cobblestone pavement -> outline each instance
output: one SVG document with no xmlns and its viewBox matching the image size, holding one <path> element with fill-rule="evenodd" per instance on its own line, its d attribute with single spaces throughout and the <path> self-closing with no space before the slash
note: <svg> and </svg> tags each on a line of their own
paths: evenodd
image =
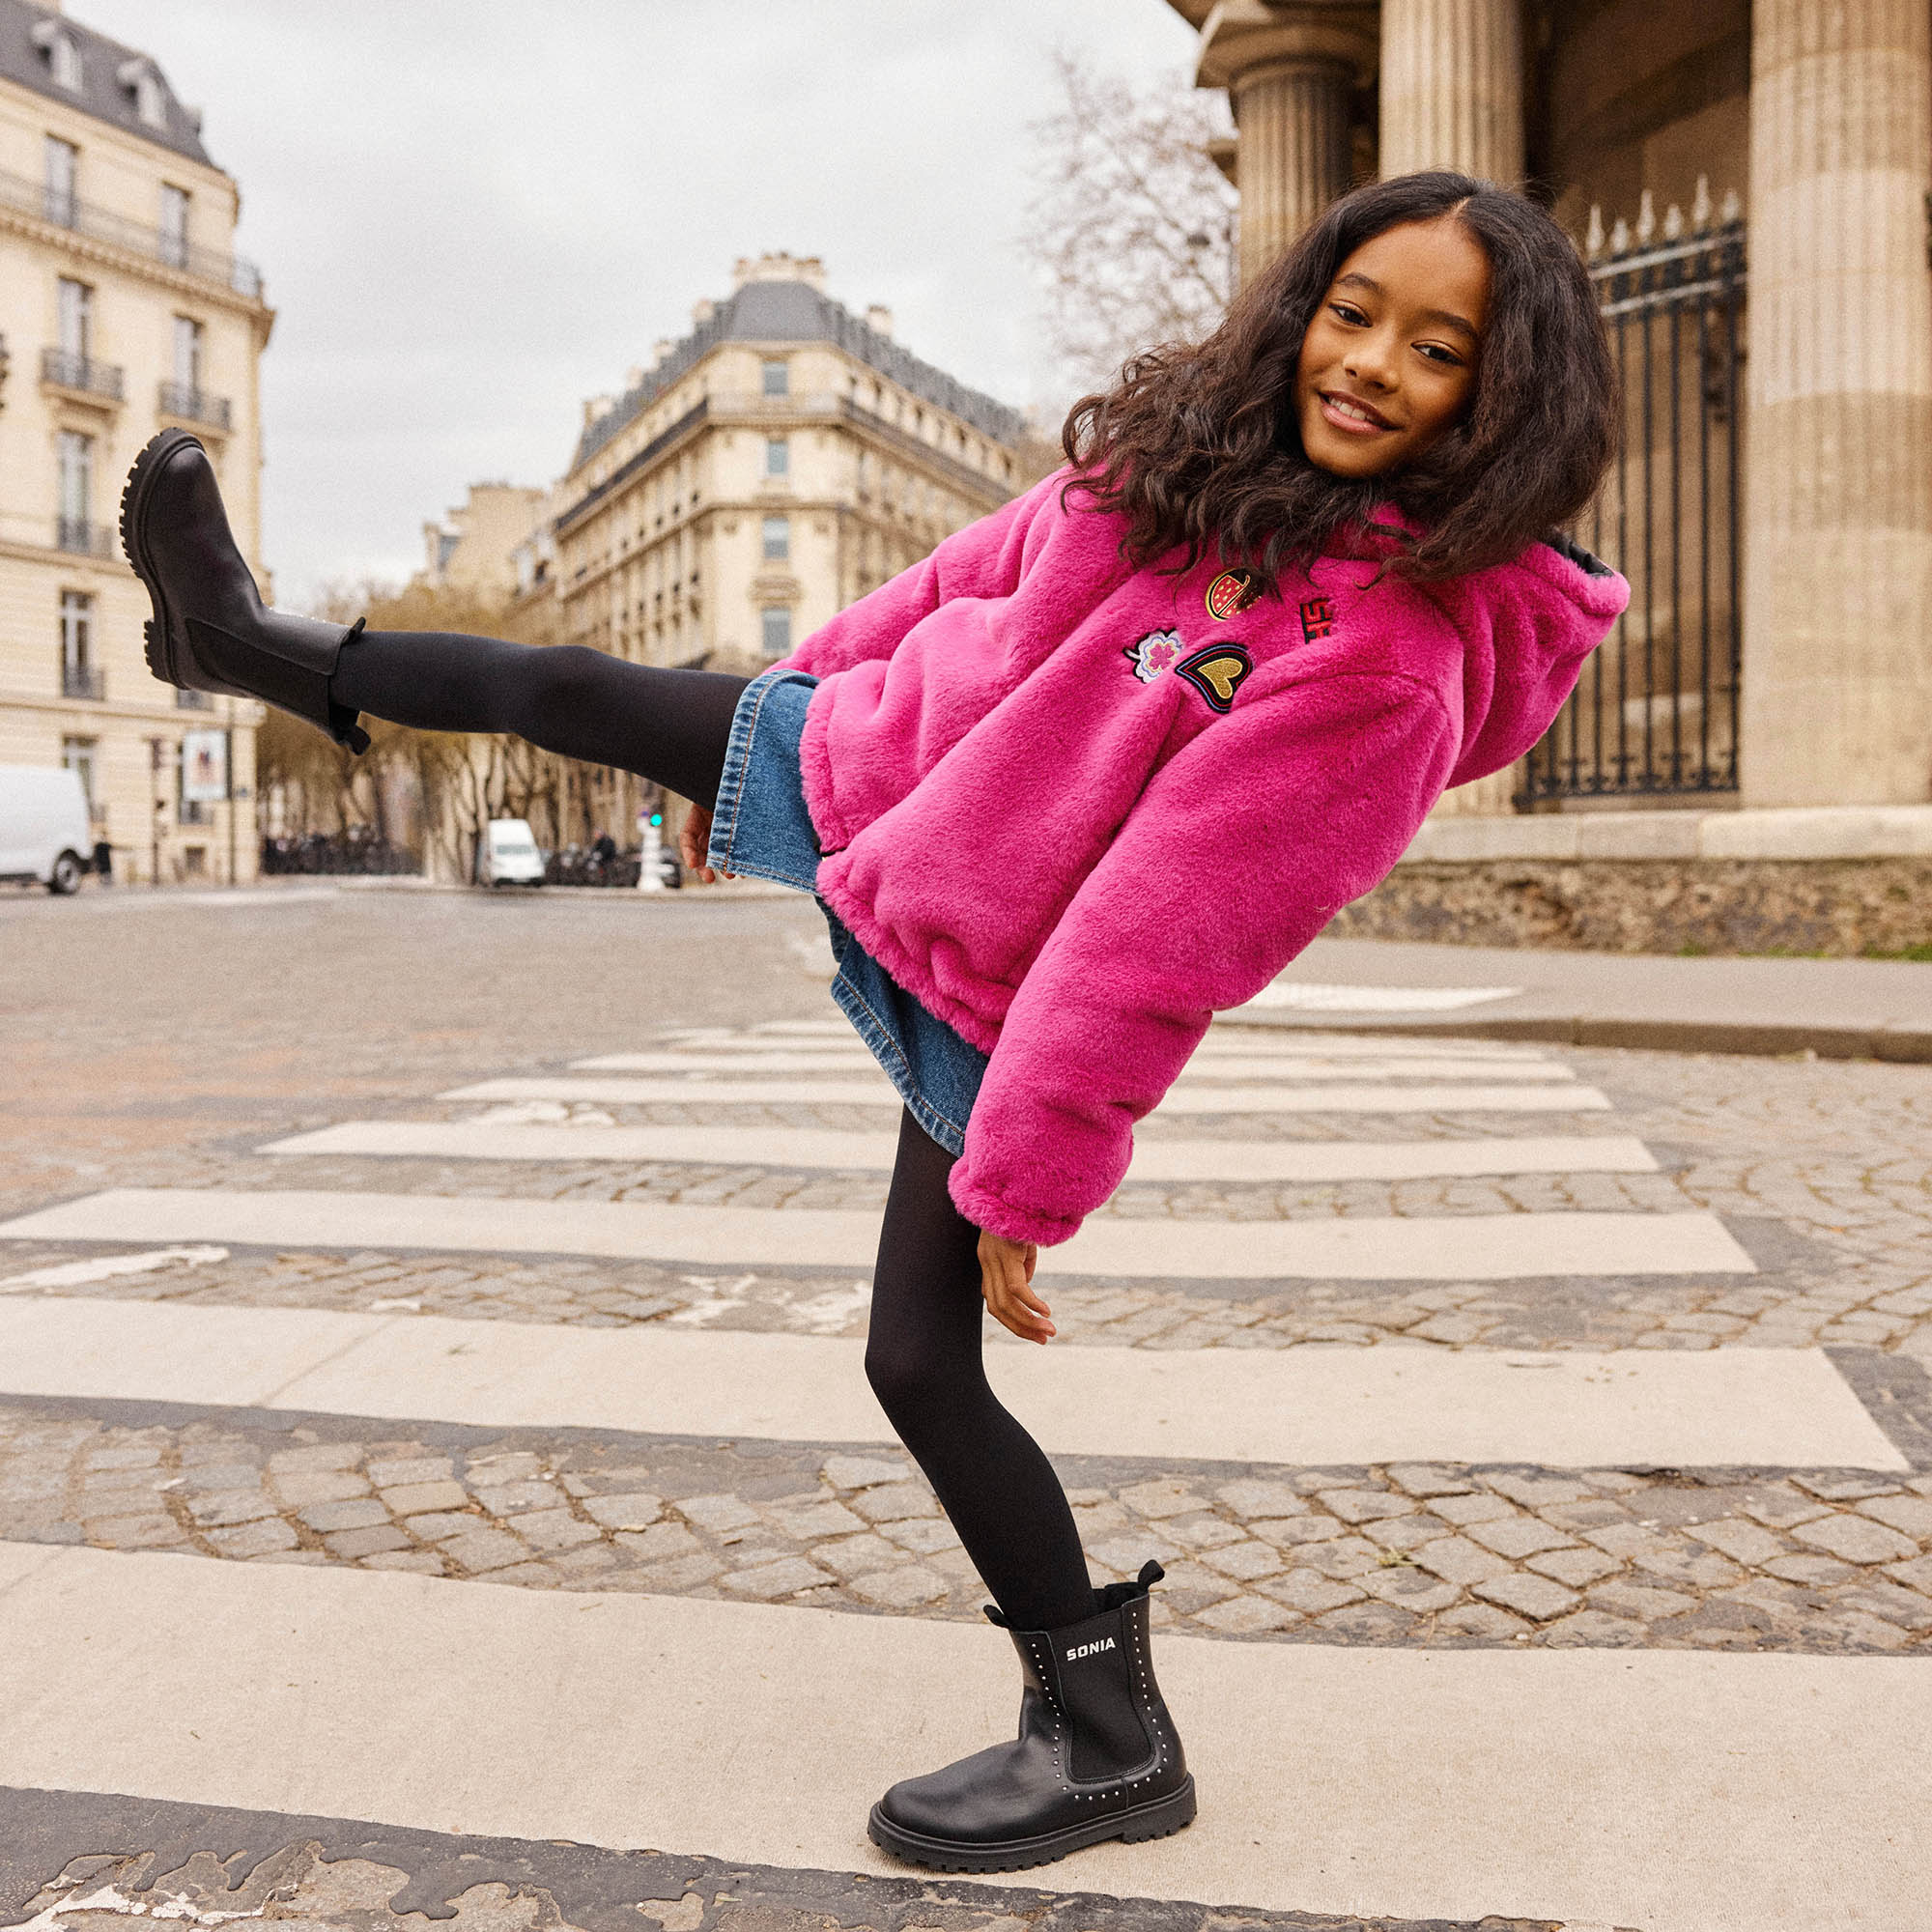
<svg viewBox="0 0 1932 1932">
<path fill-rule="evenodd" d="M 1314 1469 L 1058 1458 L 1098 1578 L 1132 1575 L 1151 1554 L 1168 1566 L 1155 1620 L 1209 1636 L 1382 1645 L 1629 1645 L 1823 1652 L 1932 1653 L 1932 1474 L 1891 1480 L 1850 1472 L 1563 1472 L 1438 1464 Z M 111 1421 L 80 1403 L 0 1405 L 0 1538 L 186 1552 L 230 1560 L 357 1565 L 541 1588 L 629 1590 L 974 1619 L 984 1591 L 927 1487 L 903 1456 L 870 1449 L 427 1426 L 399 1436 L 340 1417 Z"/>
<path fill-rule="evenodd" d="M 1228 1290 L 1225 1284 L 1065 1283 L 1056 1287 L 1055 1315 L 1066 1342 L 1179 1348 L 1384 1343 L 1547 1349 L 1866 1346 L 1932 1361 L 1932 1069 L 1872 1063 L 1788 1062 L 1578 1048 L 1559 1058 L 1616 1103 L 1602 1131 L 1635 1132 L 1665 1166 L 1662 1173 L 1214 1187 L 1127 1184 L 1107 1210 L 1138 1218 L 1272 1219 L 1705 1208 L 1722 1215 L 1763 1270 L 1752 1277 L 1444 1283 L 1289 1282 Z M 105 1284 L 99 1293 L 352 1309 L 403 1299 L 440 1315 L 604 1324 L 669 1319 L 724 1327 L 862 1334 L 865 1308 L 823 1275 L 668 1270 L 643 1264 L 478 1258 L 259 1254 L 195 1271 Z M 355 1189 L 440 1195 L 872 1210 L 884 1207 L 884 1177 L 673 1163 L 515 1163 L 257 1154 L 264 1132 L 196 1148 L 115 1160 L 95 1185 Z M 1520 1125 L 1492 1116 L 1189 1117 L 1187 1139 L 1374 1140 L 1504 1137 Z M 696 1103 L 571 1110 L 591 1122 L 878 1128 L 881 1111 L 848 1106 L 739 1108 Z M 376 1117 L 487 1120 L 488 1107 L 418 1101 L 373 1110 Z M 9 1273 L 85 1250 L 21 1245 L 9 1259 Z M 323 1124 L 339 1114 L 300 1116 L 290 1128 Z M 1181 1123 L 1154 1123 L 1149 1137 L 1175 1136 Z"/>
<path fill-rule="evenodd" d="M 51 1913 L 69 1932 L 114 1932 L 134 1918 L 202 1924 L 268 1920 L 288 1929 L 340 1926 L 357 1932 L 421 1932 L 427 1915 L 457 1932 L 1566 1932 L 1558 1920 L 1486 1917 L 1478 1923 L 1227 1909 L 912 1875 L 895 1878 L 781 1869 L 707 1858 L 439 1833 L 210 1806 L 0 1788 L 0 1925 L 35 1921 Z M 75 1859 L 65 1854 L 76 1832 L 99 1849 Z M 1567 1932 L 1625 1932 L 1573 1921 Z"/>
<path fill-rule="evenodd" d="M 1418 1650 L 1775 1652 L 1859 1679 L 1932 1647 L 1932 1067 L 1548 1049 L 1614 1111 L 1537 1120 L 1537 1134 L 1640 1136 L 1662 1173 L 1216 1187 L 1129 1183 L 1107 1212 L 1202 1221 L 1712 1210 L 1758 1264 L 1754 1276 L 1444 1282 L 1055 1282 L 1055 1314 L 1066 1343 L 1158 1350 L 1377 1346 L 1449 1350 L 1827 1348 L 1911 1468 L 1898 1476 L 1812 1468 L 1563 1470 L 1450 1464 L 1321 1468 L 1059 1458 L 1098 1577 L 1166 1564 L 1155 1618 L 1216 1644 L 1190 1653 L 1253 1668 L 1450 1669 L 1453 1662 L 1229 1652 L 1230 1643 Z M 9 920 L 10 971 L 0 989 L 0 1213 L 114 1187 L 360 1190 L 485 1198 L 877 1210 L 884 1177 L 664 1162 L 488 1162 L 262 1154 L 265 1141 L 347 1119 L 486 1120 L 495 1108 L 434 1097 L 446 1088 L 648 1045 L 668 1027 L 825 1016 L 810 908 L 693 899 L 680 907 L 368 900 L 210 916 L 99 916 L 86 1011 L 63 1000 L 81 955 L 42 909 Z M 538 1602 L 461 1586 L 685 1597 L 770 1607 L 730 1616 L 803 1631 L 798 1605 L 910 1620 L 977 1620 L 983 1591 L 930 1492 L 903 1456 L 853 1443 L 692 1439 L 0 1395 L 0 1541 L 126 1551 L 119 1575 L 180 1576 L 220 1592 L 347 1590 L 346 1570 L 410 1571 L 451 1586 L 371 1580 L 354 1588 L 399 1601 L 418 1588 L 486 1618 L 550 1613 Z M 425 1911 L 519 1932 L 654 1923 L 664 1932 L 879 1926 L 896 1932 L 1235 1931 L 1231 1914 L 661 1859 L 616 1906 L 537 1847 L 461 1839 L 399 1848 L 372 1827 L 153 1805 L 130 1825 L 118 1799 L 0 1790 L 0 1924 L 50 1909 L 63 1926 L 230 1912 L 386 1932 Z M 88 1260 L 127 1257 L 120 1243 L 6 1243 L 0 1294 L 433 1314 L 479 1321 L 865 1333 L 867 1289 L 856 1270 L 682 1268 L 591 1259 L 235 1249 L 87 1280 Z M 1195 1116 L 1148 1127 L 1152 1138 L 1386 1141 L 1516 1136 L 1520 1116 Z M 585 1123 L 884 1128 L 889 1112 L 842 1105 L 750 1109 L 699 1101 L 568 1110 Z M 1240 1925 L 1397 1932 L 1397 1921 L 1240 1913 Z M 63 1806 L 33 1868 L 7 1864 L 16 1822 Z M 1424 1769 L 1449 1791 L 1472 1777 L 1459 1746 L 1435 1739 Z M 1630 1656 L 1614 1668 L 1749 1668 L 1724 1660 Z M 1832 1786 L 1824 1810 L 1849 1830 L 1866 1794 Z M 1424 1845 L 1401 1858 L 1457 1861 L 1464 1848 Z M 1524 1666 L 1541 1683 L 1592 1661 Z"/>
</svg>

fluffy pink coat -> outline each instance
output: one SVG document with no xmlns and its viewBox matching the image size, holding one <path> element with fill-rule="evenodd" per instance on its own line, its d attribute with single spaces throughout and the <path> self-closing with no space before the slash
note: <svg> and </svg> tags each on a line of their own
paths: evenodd
<svg viewBox="0 0 1932 1932">
<path fill-rule="evenodd" d="M 786 664 L 817 676 L 801 753 L 807 801 L 823 848 L 817 890 L 891 977 L 991 1058 L 950 1190 L 971 1222 L 1017 1241 L 1065 1241 L 1122 1179 L 1136 1122 L 1161 1099 L 1219 1009 L 1248 1002 L 1346 905 L 1385 877 L 1444 788 L 1507 767 L 1541 738 L 1629 595 L 1620 576 L 1591 574 L 1545 544 L 1499 567 L 1443 584 L 1375 583 L 1374 540 L 1283 582 L 1281 594 L 1217 619 L 1206 600 L 1222 568 L 1210 561 L 1176 579 L 1122 561 L 1120 520 L 1061 498 L 1063 472 L 962 532 L 806 639 Z"/>
</svg>

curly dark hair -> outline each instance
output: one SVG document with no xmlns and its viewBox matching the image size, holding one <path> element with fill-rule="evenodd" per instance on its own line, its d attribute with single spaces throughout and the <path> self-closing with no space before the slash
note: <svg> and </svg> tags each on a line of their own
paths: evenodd
<svg viewBox="0 0 1932 1932">
<path fill-rule="evenodd" d="M 1421 526 L 1386 566 L 1393 575 L 1420 582 L 1456 577 L 1506 560 L 1577 515 L 1594 495 L 1617 448 L 1620 414 L 1617 382 L 1590 282 L 1574 245 L 1546 211 L 1520 194 L 1454 172 L 1429 170 L 1364 186 L 1337 200 L 1292 248 L 1242 290 L 1218 328 L 1197 345 L 1163 345 L 1130 359 L 1112 387 L 1076 402 L 1062 433 L 1066 458 L 1082 472 L 1065 486 L 1127 520 L 1122 554 L 1139 568 L 1180 551 L 1177 575 L 1211 554 L 1254 571 L 1261 590 L 1276 593 L 1280 574 L 1308 566 L 1341 533 L 1391 502 Z M 1343 263 L 1362 243 L 1392 227 L 1454 214 L 1483 246 L 1492 269 L 1490 313 L 1473 397 L 1462 419 L 1414 463 L 1379 476 L 1351 480 L 1320 469 L 1303 454 L 1293 398 L 1302 339 Z"/>
</svg>

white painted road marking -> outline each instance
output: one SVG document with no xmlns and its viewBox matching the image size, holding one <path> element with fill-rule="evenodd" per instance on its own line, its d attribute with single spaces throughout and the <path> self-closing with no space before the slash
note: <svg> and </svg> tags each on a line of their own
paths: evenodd
<svg viewBox="0 0 1932 1932">
<path fill-rule="evenodd" d="M 1850 1467 L 1899 1471 L 1909 1466 L 1823 1351 L 1775 1350 L 1516 1352 L 1396 1348 L 1168 1350 L 1089 1347 L 1034 1348 L 1014 1342 L 988 1349 L 989 1375 L 1003 1397 L 1050 1452 L 1330 1466 L 1409 1461 L 1526 1463 L 1551 1467 L 1666 1466 Z M 882 1443 L 894 1439 L 862 1374 L 863 1341 L 645 1325 L 610 1330 L 413 1316 L 44 1297 L 0 1303 L 0 1390 L 8 1394 L 259 1406 L 489 1427 L 599 1428 L 648 1434 Z"/>
<path fill-rule="evenodd" d="M 1500 1076 L 1532 1081 L 1575 1079 L 1571 1068 L 1543 1061 L 1505 1061 L 1458 1055 L 1374 1057 L 1285 1052 L 1258 1052 L 1233 1056 L 1221 1053 L 1191 1063 L 1179 1077 L 1187 1082 L 1222 1082 L 1257 1079 L 1296 1080 L 1471 1080 L 1495 1082 Z M 877 1062 L 861 1046 L 854 1051 L 828 1049 L 753 1053 L 678 1052 L 620 1053 L 570 1063 L 573 1073 L 685 1074 L 697 1079 L 734 1078 L 744 1075 L 823 1072 L 851 1073 L 876 1067 Z"/>
<path fill-rule="evenodd" d="M 210 1246 L 169 1248 L 142 1253 L 99 1256 L 70 1263 L 45 1265 L 0 1280 L 0 1294 L 22 1293 L 30 1290 L 86 1285 L 104 1280 L 148 1273 L 170 1267 L 205 1265 L 227 1259 L 227 1249 Z"/>
<path fill-rule="evenodd" d="M 0 1543 L 0 1783 L 366 1820 L 391 1827 L 714 1855 L 737 1862 L 907 1876 L 865 1841 L 866 1811 L 884 1785 L 1011 1734 L 1014 1671 L 1005 1638 L 978 1625 L 651 1596 L 498 1588 L 402 1575 Z M 1173 1839 L 1090 1849 L 1052 1870 L 975 1877 L 976 1884 L 1216 1900 L 1267 1910 L 1470 1921 L 1488 1916 L 1641 1926 L 1648 1932 L 1804 1932 L 1859 1920 L 1902 1929 L 1923 1923 L 1925 1845 L 1932 1840 L 1932 1675 L 1918 1660 L 1579 1649 L 1512 1653 L 1237 1643 L 1162 1634 L 1157 1664 L 1203 1795 L 1198 1822 Z M 487 1687 L 489 1748 L 473 1743 L 479 1686 Z"/>
<path fill-rule="evenodd" d="M 269 1143 L 258 1151 L 284 1154 L 335 1154 L 563 1162 L 585 1160 L 687 1163 L 887 1172 L 895 1163 L 898 1136 L 784 1128 L 503 1124 L 493 1122 L 353 1121 Z M 1128 1178 L 1136 1181 L 1307 1182 L 1555 1173 L 1654 1173 L 1659 1165 L 1640 1141 L 1626 1136 L 1572 1136 L 1401 1142 L 1248 1142 L 1139 1139 Z"/>
<path fill-rule="evenodd" d="M 875 1212 L 297 1190 L 116 1189 L 0 1223 L 0 1238 L 107 1241 L 207 1241 L 270 1247 L 413 1248 L 507 1254 L 566 1254 L 734 1266 L 868 1266 L 876 1256 L 880 1223 Z M 1071 1241 L 1039 1251 L 1042 1272 L 1147 1279 L 1508 1280 L 1566 1276 L 1749 1274 L 1755 1265 L 1715 1215 L 1695 1212 L 1549 1213 L 1246 1221 L 1091 1217 Z"/>
<path fill-rule="evenodd" d="M 1340 1012 L 1439 1011 L 1457 1009 L 1516 996 L 1523 989 L 1516 987 L 1448 987 L 1350 985 L 1275 980 L 1247 1004 L 1254 1009 Z"/>
<path fill-rule="evenodd" d="M 1163 1097 L 1155 1116 L 1286 1113 L 1607 1112 L 1611 1102 L 1594 1088 L 1551 1081 L 1545 1084 L 1388 1087 L 1347 1082 L 1291 1087 L 1178 1085 Z M 869 1080 L 710 1080 L 604 1076 L 512 1077 L 488 1080 L 442 1093 L 438 1098 L 460 1101 L 547 1100 L 602 1104 L 693 1103 L 756 1105 L 848 1104 L 898 1106 L 898 1096 L 882 1075 Z"/>
</svg>

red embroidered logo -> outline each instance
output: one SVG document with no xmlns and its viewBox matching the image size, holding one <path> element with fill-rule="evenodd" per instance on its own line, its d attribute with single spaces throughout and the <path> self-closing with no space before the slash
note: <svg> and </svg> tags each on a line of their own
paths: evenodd
<svg viewBox="0 0 1932 1932">
<path fill-rule="evenodd" d="M 1243 610 L 1255 599 L 1254 574 L 1242 568 L 1222 573 L 1211 582 L 1206 593 L 1206 609 L 1216 621 L 1222 621 Z"/>
<path fill-rule="evenodd" d="M 1329 636 L 1335 627 L 1335 614 L 1332 600 L 1325 596 L 1318 596 L 1303 601 L 1298 608 L 1305 640 L 1311 641 Z"/>
</svg>

